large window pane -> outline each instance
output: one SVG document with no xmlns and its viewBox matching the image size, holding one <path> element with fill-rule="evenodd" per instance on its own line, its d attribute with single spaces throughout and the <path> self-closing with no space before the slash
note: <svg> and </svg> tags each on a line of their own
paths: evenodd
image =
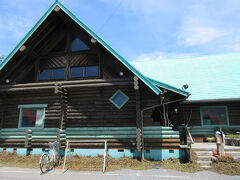
<svg viewBox="0 0 240 180">
<path fill-rule="evenodd" d="M 79 78 L 83 77 L 83 69 L 85 68 L 81 67 L 75 67 L 71 68 L 71 78 Z"/>
<path fill-rule="evenodd" d="M 85 76 L 88 77 L 93 77 L 98 76 L 98 66 L 87 66 L 86 68 L 86 72 Z"/>
<path fill-rule="evenodd" d="M 227 125 L 227 116 L 226 107 L 202 107 L 201 110 L 202 115 L 203 125 Z"/>
<path fill-rule="evenodd" d="M 44 114 L 44 110 L 42 109 L 37 109 L 36 112 L 36 121 L 35 126 L 38 127 L 43 127 Z"/>
<path fill-rule="evenodd" d="M 23 109 L 22 112 L 22 122 L 21 126 L 24 127 L 35 127 L 36 119 L 36 109 Z"/>
<path fill-rule="evenodd" d="M 65 69 L 54 69 L 53 72 L 53 79 L 65 79 Z"/>
<path fill-rule="evenodd" d="M 78 38 L 77 37 L 73 37 L 72 44 L 72 51 L 78 51 L 85 50 L 89 50 L 89 47 L 82 41 Z"/>
<path fill-rule="evenodd" d="M 40 75 L 39 79 L 42 80 L 50 80 L 51 78 L 51 70 L 47 69 L 49 70 L 43 70 L 40 74 Z"/>
</svg>

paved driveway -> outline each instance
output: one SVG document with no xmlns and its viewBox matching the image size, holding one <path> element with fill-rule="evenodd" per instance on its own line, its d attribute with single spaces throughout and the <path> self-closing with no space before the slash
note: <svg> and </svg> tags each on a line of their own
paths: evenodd
<svg viewBox="0 0 240 180">
<path fill-rule="evenodd" d="M 104 179 L 109 180 L 118 180 L 122 179 L 131 180 L 153 180 L 162 179 L 166 180 L 179 179 L 186 179 L 203 180 L 207 179 L 212 180 L 238 179 L 239 180 L 240 176 L 228 176 L 214 173 L 205 171 L 198 173 L 188 173 L 178 172 L 173 170 L 159 169 L 146 170 L 142 171 L 130 170 L 124 170 L 108 172 L 104 174 L 100 172 L 88 172 L 80 171 L 82 172 L 72 171 L 68 171 L 63 174 L 61 170 L 54 170 L 44 175 L 40 175 L 40 170 L 38 169 L 16 168 L 0 167 L 0 179 L 3 180 L 61 180 L 100 180 Z"/>
</svg>

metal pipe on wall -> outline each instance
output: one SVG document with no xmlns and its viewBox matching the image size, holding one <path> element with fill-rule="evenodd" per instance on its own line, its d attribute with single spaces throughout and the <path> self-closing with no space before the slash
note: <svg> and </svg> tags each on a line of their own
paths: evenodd
<svg viewBox="0 0 240 180">
<path fill-rule="evenodd" d="M 144 134 L 143 129 L 144 126 L 143 121 L 143 115 L 144 111 L 152 109 L 156 107 L 159 107 L 170 104 L 177 102 L 186 100 L 188 97 L 187 97 L 180 99 L 171 101 L 164 103 L 163 104 L 161 100 L 161 104 L 156 105 L 145 108 L 141 110 L 141 121 L 142 127 L 141 125 L 142 129 L 142 139 L 141 137 L 142 141 L 142 160 L 146 159 L 144 157 L 144 139 L 143 132 Z"/>
</svg>

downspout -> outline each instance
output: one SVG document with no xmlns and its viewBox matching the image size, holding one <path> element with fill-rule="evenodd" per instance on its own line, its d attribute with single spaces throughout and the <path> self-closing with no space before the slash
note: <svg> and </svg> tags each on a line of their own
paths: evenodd
<svg viewBox="0 0 240 180">
<path fill-rule="evenodd" d="M 162 102 L 161 100 L 161 104 L 156 105 L 145 108 L 141 110 L 141 121 L 142 127 L 141 125 L 142 129 L 142 140 L 141 138 L 142 142 L 142 160 L 146 159 L 144 157 L 144 137 L 143 132 L 144 134 L 143 129 L 143 125 L 144 127 L 143 122 L 143 115 L 144 111 L 158 107 L 160 107 L 164 105 L 171 104 L 177 102 L 186 100 L 188 97 L 186 97 L 184 98 L 172 101 L 166 102 L 167 103 L 162 103 Z"/>
</svg>

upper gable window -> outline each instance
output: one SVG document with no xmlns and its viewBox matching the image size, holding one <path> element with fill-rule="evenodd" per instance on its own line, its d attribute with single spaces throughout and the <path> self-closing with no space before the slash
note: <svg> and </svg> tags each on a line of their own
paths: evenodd
<svg viewBox="0 0 240 180">
<path fill-rule="evenodd" d="M 98 67 L 99 66 L 88 66 L 87 65 L 86 70 L 85 74 L 86 72 L 85 76 L 88 77 L 94 77 L 98 76 L 98 70 L 99 72 Z"/>
<path fill-rule="evenodd" d="M 83 66 L 81 67 L 72 67 L 71 70 L 71 78 L 73 79 L 77 78 L 92 77 L 98 77 L 99 73 L 99 67 L 97 66 Z"/>
<path fill-rule="evenodd" d="M 63 68 L 59 69 L 53 69 L 53 74 L 52 79 L 64 79 L 65 77 L 65 69 Z"/>
<path fill-rule="evenodd" d="M 45 70 L 44 69 L 41 73 L 40 71 L 40 75 L 39 80 L 50 80 L 52 75 L 52 71 L 49 69 Z"/>
<path fill-rule="evenodd" d="M 66 50 L 66 36 L 53 48 L 52 52 L 65 52 Z"/>
<path fill-rule="evenodd" d="M 71 78 L 80 78 L 84 76 L 84 67 L 72 67 L 71 70 Z"/>
<path fill-rule="evenodd" d="M 76 51 L 89 50 L 90 49 L 83 41 L 78 38 L 74 36 L 72 40 L 72 51 Z"/>
<path fill-rule="evenodd" d="M 61 80 L 65 79 L 65 68 L 61 68 L 57 69 L 49 69 L 43 70 L 40 74 L 39 80 Z"/>
</svg>

